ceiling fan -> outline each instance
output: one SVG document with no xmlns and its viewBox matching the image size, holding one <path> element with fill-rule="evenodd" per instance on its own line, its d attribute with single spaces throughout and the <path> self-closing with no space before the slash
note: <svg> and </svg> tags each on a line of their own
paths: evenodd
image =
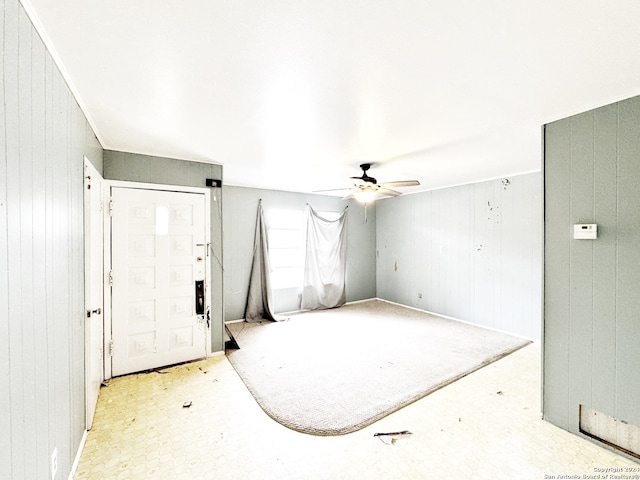
<svg viewBox="0 0 640 480">
<path fill-rule="evenodd" d="M 392 188 L 417 186 L 421 183 L 416 180 L 409 180 L 388 182 L 378 183 L 376 179 L 366 174 L 372 165 L 371 163 L 364 163 L 359 166 L 363 173 L 358 177 L 349 177 L 354 180 L 354 184 L 350 192 L 342 199 L 349 199 L 354 198 L 360 202 L 365 204 L 370 203 L 380 198 L 400 196 L 402 193 Z M 343 189 L 320 190 L 316 192 L 322 192 L 348 190 L 343 188 Z"/>
</svg>

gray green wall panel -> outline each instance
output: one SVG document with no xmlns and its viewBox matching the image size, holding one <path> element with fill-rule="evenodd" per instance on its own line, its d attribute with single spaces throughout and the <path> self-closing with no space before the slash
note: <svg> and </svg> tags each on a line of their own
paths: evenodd
<svg viewBox="0 0 640 480">
<path fill-rule="evenodd" d="M 616 342 L 616 398 L 615 411 L 609 415 L 640 426 L 640 408 L 638 408 L 640 396 L 640 346 L 640 267 L 640 190 L 640 97 L 636 97 L 619 104 L 618 125 L 618 222 L 617 239 L 618 255 L 617 259 L 618 275 L 617 289 Z"/>
<path fill-rule="evenodd" d="M 535 339 L 541 337 L 541 266 L 542 250 L 541 173 L 509 177 L 510 184 L 505 188 L 502 179 L 408 195 L 379 201 L 376 208 L 377 254 L 377 297 Z"/>
<path fill-rule="evenodd" d="M 199 187 L 206 188 L 206 178 L 222 179 L 222 165 L 204 163 L 146 155 L 104 150 L 104 179 L 180 186 Z M 222 193 L 220 188 L 214 188 L 210 196 L 211 245 L 214 253 L 211 257 L 210 271 L 212 272 L 211 284 L 212 296 L 211 321 L 211 347 L 213 352 L 222 351 L 224 347 L 223 331 L 224 307 L 223 291 L 222 246 Z"/>
<path fill-rule="evenodd" d="M 544 339 L 545 353 L 543 361 L 544 381 L 544 404 L 553 403 L 554 409 L 545 411 L 545 418 L 556 425 L 567 428 L 568 414 L 569 345 L 570 291 L 569 275 L 570 267 L 570 190 L 567 181 L 571 176 L 570 162 L 551 162 L 545 161 L 545 231 L 544 306 Z M 561 128 L 545 129 L 545 157 L 550 158 L 570 158 L 570 145 L 566 139 L 569 135 L 569 128 L 561 122 L 557 124 Z M 554 317 L 561 320 L 549 321 L 548 311 L 554 312 Z M 549 198 L 549 192 L 553 192 L 553 198 Z M 563 228 L 555 228 L 554 225 L 561 225 Z"/>
<path fill-rule="evenodd" d="M 58 478 L 67 478 L 83 435 L 85 422 L 84 371 L 83 155 L 87 157 L 98 169 L 102 169 L 102 148 L 47 50 L 18 1 L 4 0 L 0 12 L 0 49 L 2 53 L 2 87 L 0 91 L 0 294 L 0 453 L 0 478 L 49 478 L 51 453 L 55 447 L 58 451 Z"/>
<path fill-rule="evenodd" d="M 640 235 L 640 97 L 636 97 L 545 125 L 545 192 L 544 365 L 543 410 L 545 420 L 578 434 L 580 404 L 631 424 L 640 425 L 640 411 L 637 406 L 640 395 L 640 352 L 638 348 L 640 300 Z M 597 223 L 599 237 L 595 240 L 573 240 L 573 226 L 577 223 Z"/>
<path fill-rule="evenodd" d="M 319 211 L 333 211 L 338 212 L 348 205 L 346 290 L 347 302 L 375 297 L 375 228 L 376 220 L 374 207 L 368 207 L 366 224 L 363 206 L 354 201 L 345 202 L 338 197 L 231 186 L 223 186 L 224 198 L 223 209 L 225 257 L 224 261 L 225 295 L 225 320 L 235 320 L 243 318 L 246 301 L 253 250 L 256 217 L 258 203 L 261 198 L 265 212 L 272 208 L 285 208 L 302 211 L 306 208 L 307 203 Z M 292 288 L 273 291 L 276 312 L 292 311 L 300 308 L 299 289 Z"/>
</svg>

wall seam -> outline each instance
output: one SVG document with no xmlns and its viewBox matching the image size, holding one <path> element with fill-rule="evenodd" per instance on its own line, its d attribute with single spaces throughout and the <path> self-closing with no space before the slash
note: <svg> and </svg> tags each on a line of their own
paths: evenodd
<svg viewBox="0 0 640 480">
<path fill-rule="evenodd" d="M 592 300 L 591 305 L 591 367 L 590 365 L 591 374 L 589 380 L 589 390 L 590 404 L 593 405 L 593 382 L 594 366 L 593 362 L 595 346 L 595 305 L 594 298 L 596 269 L 595 268 L 595 258 L 596 244 L 592 242 L 591 247 L 591 296 Z M 596 153 L 596 115 L 592 112 L 592 130 L 591 132 L 592 140 L 592 220 L 597 226 L 596 209 L 596 164 L 597 160 Z"/>
<path fill-rule="evenodd" d="M 9 275 L 8 266 L 9 248 L 8 199 L 8 163 L 9 153 L 7 145 L 7 130 L 6 93 L 5 71 L 6 25 L 7 21 L 6 8 L 6 4 L 3 4 L 2 51 L 2 57 L 0 60 L 2 63 L 2 111 L 4 150 L 4 190 L 5 212 L 2 221 L 5 226 L 4 238 L 3 242 L 5 251 L 0 253 L 4 258 L 4 264 L 7 270 L 3 274 L 7 285 L 6 296 L 6 346 L 7 372 L 10 376 L 11 368 L 11 343 L 9 340 L 11 337 L 11 327 L 9 311 Z M 7 473 L 11 476 L 13 471 L 11 459 L 13 458 L 12 443 L 11 441 L 13 428 L 13 415 L 11 415 L 11 383 L 9 380 L 6 385 L 7 393 L 6 405 L 9 412 L 7 429 L 9 433 L 9 439 L 8 450 L 5 458 L 8 460 L 6 468 L 8 469 Z"/>
<path fill-rule="evenodd" d="M 618 332 L 619 288 L 619 277 L 618 273 L 619 261 L 619 200 L 620 202 L 619 191 L 620 159 L 620 111 L 619 104 L 616 104 L 616 173 L 615 177 L 616 181 L 615 187 L 616 193 L 616 213 L 615 217 L 616 223 L 615 258 L 616 256 L 615 267 L 615 303 L 614 334 L 614 364 L 615 388 L 613 393 L 614 397 L 613 403 L 614 417 L 617 418 L 618 404 L 618 368 L 617 340 Z"/>
<path fill-rule="evenodd" d="M 566 409 L 565 424 L 571 426 L 570 418 L 571 402 L 571 383 L 572 345 L 573 305 L 574 299 L 572 293 L 572 265 L 573 243 L 570 239 L 569 244 L 568 288 L 569 294 L 569 320 L 567 346 L 568 346 L 566 370 L 568 374 L 566 389 Z M 573 211 L 573 130 L 574 122 L 572 118 L 569 123 L 569 205 L 569 218 L 570 224 L 574 222 Z"/>
</svg>

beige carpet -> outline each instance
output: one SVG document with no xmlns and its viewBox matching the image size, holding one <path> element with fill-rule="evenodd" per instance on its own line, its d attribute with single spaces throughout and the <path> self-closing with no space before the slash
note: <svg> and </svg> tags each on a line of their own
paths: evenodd
<svg viewBox="0 0 640 480">
<path fill-rule="evenodd" d="M 396 410 L 528 344 L 528 340 L 428 314 L 377 300 L 372 300 L 335 309 L 294 315 L 286 322 L 238 323 L 228 325 L 241 349 L 228 351 L 229 360 L 262 409 L 275 420 L 294 430 L 315 435 L 338 435 L 353 432 L 370 424 Z"/>
</svg>

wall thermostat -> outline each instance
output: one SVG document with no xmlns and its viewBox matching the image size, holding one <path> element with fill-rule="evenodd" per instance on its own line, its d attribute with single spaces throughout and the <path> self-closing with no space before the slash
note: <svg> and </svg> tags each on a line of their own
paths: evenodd
<svg viewBox="0 0 640 480">
<path fill-rule="evenodd" d="M 574 226 L 573 239 L 597 239 L 597 224 L 575 224 Z"/>
</svg>

